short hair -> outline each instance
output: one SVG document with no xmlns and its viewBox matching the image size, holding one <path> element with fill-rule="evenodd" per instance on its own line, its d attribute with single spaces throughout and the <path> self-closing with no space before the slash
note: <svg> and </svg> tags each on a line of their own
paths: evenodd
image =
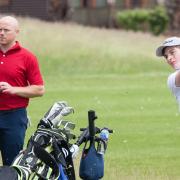
<svg viewBox="0 0 180 180">
<path fill-rule="evenodd" d="M 164 57 L 165 50 L 167 47 L 171 47 L 175 48 L 175 47 L 180 49 L 180 45 L 175 45 L 177 46 L 167 46 L 162 49 L 162 53 Z"/>
</svg>

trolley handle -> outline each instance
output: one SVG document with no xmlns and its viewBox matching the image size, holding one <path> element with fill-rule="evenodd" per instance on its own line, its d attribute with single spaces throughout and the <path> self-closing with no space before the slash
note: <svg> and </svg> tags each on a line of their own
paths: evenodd
<svg viewBox="0 0 180 180">
<path fill-rule="evenodd" d="M 89 128 L 90 141 L 93 142 L 94 141 L 95 131 L 95 123 L 94 122 L 96 118 L 97 120 L 97 116 L 95 115 L 95 111 L 93 110 L 89 110 L 88 113 Z"/>
<path fill-rule="evenodd" d="M 109 133 L 113 133 L 113 130 L 106 127 L 105 127 L 101 129 L 95 126 L 95 122 L 94 122 L 97 117 L 95 113 L 95 111 L 91 110 L 89 110 L 88 113 L 88 118 L 89 126 L 86 128 L 80 128 L 80 131 L 82 131 L 81 135 L 78 138 L 76 142 L 76 143 L 79 147 L 82 143 L 88 141 L 86 140 L 90 140 L 90 143 L 94 143 L 95 139 L 95 135 L 101 133 L 102 130 L 104 129 L 108 130 Z"/>
</svg>

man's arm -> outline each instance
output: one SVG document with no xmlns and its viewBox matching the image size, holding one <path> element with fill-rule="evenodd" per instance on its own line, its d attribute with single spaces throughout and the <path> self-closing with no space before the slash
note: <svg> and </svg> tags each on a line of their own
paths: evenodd
<svg viewBox="0 0 180 180">
<path fill-rule="evenodd" d="M 178 71 L 175 78 L 175 85 L 178 87 L 180 87 L 180 71 Z"/>
<path fill-rule="evenodd" d="M 41 96 L 44 94 L 45 90 L 44 86 L 42 85 L 31 85 L 24 87 L 16 87 L 12 86 L 6 82 L 0 82 L 0 91 L 1 93 L 5 93 L 9 94 L 16 95 L 27 98 L 31 98 Z"/>
</svg>

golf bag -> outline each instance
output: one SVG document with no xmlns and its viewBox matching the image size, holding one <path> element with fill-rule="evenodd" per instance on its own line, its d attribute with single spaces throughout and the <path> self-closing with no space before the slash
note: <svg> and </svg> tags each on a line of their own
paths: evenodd
<svg viewBox="0 0 180 180">
<path fill-rule="evenodd" d="M 100 129 L 96 127 L 95 128 L 94 121 L 97 118 L 94 111 L 92 111 L 92 110 L 88 112 L 89 126 L 89 127 L 85 129 L 81 129 L 85 132 L 82 133 L 85 134 L 80 136 L 85 138 L 83 139 L 79 139 L 85 143 L 82 153 L 80 164 L 79 173 L 79 175 L 82 179 L 87 180 L 98 180 L 104 176 L 104 154 L 106 150 L 109 133 L 112 133 L 112 130 L 110 130 L 107 128 Z M 98 133 L 100 133 L 100 137 L 94 136 Z"/>
<path fill-rule="evenodd" d="M 82 179 L 87 180 L 97 180 L 103 177 L 104 175 L 104 159 L 103 155 L 98 153 L 94 144 L 91 144 L 87 149 L 85 144 L 85 146 L 83 150 L 81 160 L 80 162 L 79 175 Z"/>
<path fill-rule="evenodd" d="M 68 106 L 66 102 L 58 102 L 53 105 L 50 109 L 40 121 L 37 128 L 36 132 L 32 135 L 28 142 L 26 150 L 21 151 L 14 161 L 10 167 L 5 166 L 0 168 L 0 180 L 65 180 L 63 179 L 75 180 L 75 175 L 72 157 L 72 153 L 70 151 L 71 145 L 69 142 L 70 139 L 74 138 L 74 135 L 70 133 L 70 129 L 74 129 L 75 125 L 71 123 L 68 127 L 69 122 L 62 119 L 65 116 L 73 112 L 72 108 Z M 64 128 L 59 128 L 61 124 Z"/>
<path fill-rule="evenodd" d="M 65 120 L 63 118 L 73 112 L 73 108 L 68 106 L 66 102 L 58 102 L 53 105 L 40 121 L 35 132 L 28 141 L 26 149 L 19 153 L 10 167 L 6 166 L 0 167 L 0 180 L 75 180 L 75 174 L 73 162 L 73 158 L 77 155 L 79 148 L 81 144 L 86 143 L 83 150 L 80 164 L 79 175 L 82 179 L 87 180 L 97 180 L 103 177 L 104 173 L 104 154 L 107 147 L 107 142 L 109 133 L 113 131 L 107 128 L 100 129 L 94 126 L 94 120 L 97 118 L 94 111 L 88 111 L 89 125 L 87 128 L 82 128 L 79 130 L 83 131 L 74 144 L 70 144 L 70 140 L 75 139 L 75 135 L 70 132 L 75 128 L 75 124 Z M 95 136 L 100 132 L 100 137 Z"/>
</svg>

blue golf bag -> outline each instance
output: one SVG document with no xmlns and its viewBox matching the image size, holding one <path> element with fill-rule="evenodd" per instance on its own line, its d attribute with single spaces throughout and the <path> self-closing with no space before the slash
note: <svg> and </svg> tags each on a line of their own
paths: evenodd
<svg viewBox="0 0 180 180">
<path fill-rule="evenodd" d="M 91 180 L 97 180 L 103 177 L 104 175 L 104 159 L 103 155 L 98 153 L 93 143 L 88 149 L 84 149 L 86 148 L 84 147 L 80 163 L 79 175 L 82 179 Z"/>
<path fill-rule="evenodd" d="M 82 179 L 87 180 L 98 180 L 104 176 L 104 154 L 107 147 L 107 143 L 109 132 L 111 132 L 111 130 L 109 130 L 106 128 L 105 128 L 102 130 L 94 126 L 94 120 L 97 118 L 94 111 L 93 112 L 92 110 L 88 112 L 89 126 L 85 131 L 84 129 L 84 134 L 86 134 L 85 138 L 82 140 L 85 142 L 85 146 L 84 146 L 81 158 L 79 171 L 79 175 Z M 100 137 L 98 137 L 94 136 L 98 133 L 100 133 Z"/>
</svg>

